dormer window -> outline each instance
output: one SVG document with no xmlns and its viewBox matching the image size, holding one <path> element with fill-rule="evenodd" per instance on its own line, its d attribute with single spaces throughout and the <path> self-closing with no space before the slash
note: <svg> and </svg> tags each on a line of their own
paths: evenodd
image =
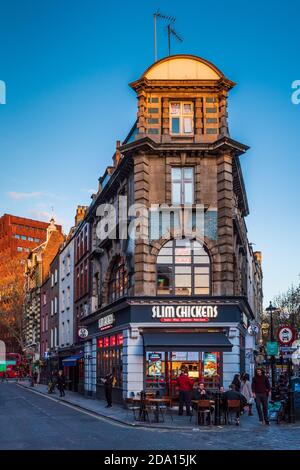
<svg viewBox="0 0 300 470">
<path fill-rule="evenodd" d="M 192 102 L 183 102 L 177 101 L 179 102 L 170 102 L 170 131 L 171 135 L 189 136 L 194 134 L 194 124 L 193 126 L 194 118 L 194 108 Z"/>
</svg>

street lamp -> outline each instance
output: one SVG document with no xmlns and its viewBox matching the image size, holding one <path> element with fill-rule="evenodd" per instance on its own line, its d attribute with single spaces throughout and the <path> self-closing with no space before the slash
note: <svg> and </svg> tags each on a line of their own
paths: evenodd
<svg viewBox="0 0 300 470">
<path fill-rule="evenodd" d="M 276 310 L 277 312 L 277 308 L 272 305 L 272 302 L 270 302 L 269 307 L 266 308 L 266 312 L 270 315 L 270 341 L 273 342 L 274 342 L 274 333 L 273 318 L 273 314 Z M 271 355 L 271 359 L 272 383 L 272 389 L 274 392 L 275 386 L 276 369 L 275 362 L 276 362 L 275 357 L 274 355 Z"/>
</svg>

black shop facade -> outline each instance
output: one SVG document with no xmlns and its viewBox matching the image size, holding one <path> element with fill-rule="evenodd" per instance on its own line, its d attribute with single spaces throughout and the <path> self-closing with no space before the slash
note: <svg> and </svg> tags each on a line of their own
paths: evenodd
<svg viewBox="0 0 300 470">
<path fill-rule="evenodd" d="M 190 377 L 197 382 L 204 382 L 207 389 L 215 390 L 222 386 L 227 387 L 232 381 L 234 374 L 249 370 L 255 348 L 255 338 L 249 336 L 247 329 L 253 319 L 251 310 L 245 298 L 237 297 L 213 297 L 207 298 L 175 297 L 167 300 L 161 297 L 140 297 L 120 299 L 109 307 L 101 309 L 95 316 L 84 323 L 89 333 L 84 343 L 85 357 L 88 358 L 85 371 L 86 394 L 101 398 L 105 397 L 101 379 L 111 371 L 114 375 L 113 399 L 117 402 L 121 402 L 143 390 L 157 392 L 161 395 L 177 396 L 176 379 L 183 368 L 187 369 Z"/>
</svg>

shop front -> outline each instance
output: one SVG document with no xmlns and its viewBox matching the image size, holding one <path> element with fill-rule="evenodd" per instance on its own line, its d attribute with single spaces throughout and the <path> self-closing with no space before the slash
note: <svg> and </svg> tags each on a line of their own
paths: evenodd
<svg viewBox="0 0 300 470">
<path fill-rule="evenodd" d="M 196 382 L 203 382 L 208 389 L 215 390 L 222 386 L 228 387 L 235 374 L 245 370 L 245 355 L 244 348 L 248 325 L 252 318 L 249 307 L 243 298 L 213 298 L 207 299 L 175 297 L 171 299 L 143 297 L 139 299 L 131 298 L 117 301 L 108 308 L 101 311 L 88 325 L 89 335 L 85 343 L 91 355 L 90 365 L 86 373 L 86 382 L 93 396 L 104 398 L 104 389 L 102 379 L 111 371 L 114 376 L 113 398 L 118 402 L 143 390 L 154 391 L 160 394 L 175 396 L 179 392 L 176 388 L 176 380 L 182 369 L 187 369 L 190 377 Z"/>
<path fill-rule="evenodd" d="M 185 329 L 181 331 L 176 328 L 176 332 L 157 331 L 150 333 L 143 333 L 145 354 L 145 387 L 147 391 L 152 391 L 159 392 L 160 395 L 166 395 L 174 397 L 178 395 L 177 384 L 177 380 L 182 370 L 187 370 L 190 378 L 195 382 L 204 382 L 206 389 L 217 390 L 223 384 L 223 352 L 232 350 L 232 346 L 226 335 L 226 331 L 222 332 L 216 331 L 205 332 L 200 329 Z"/>
</svg>

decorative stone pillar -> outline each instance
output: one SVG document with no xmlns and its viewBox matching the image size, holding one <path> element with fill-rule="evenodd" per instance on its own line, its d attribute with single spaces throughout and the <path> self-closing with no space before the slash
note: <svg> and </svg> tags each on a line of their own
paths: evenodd
<svg viewBox="0 0 300 470">
<path fill-rule="evenodd" d="M 229 331 L 229 340 L 233 346 L 231 352 L 223 352 L 223 385 L 227 390 L 232 381 L 235 374 L 240 373 L 240 338 L 239 340 L 240 331 L 236 327 L 231 327 Z"/>
<path fill-rule="evenodd" d="M 137 328 L 133 327 L 123 331 L 123 398 L 125 399 L 130 397 L 133 393 L 136 394 L 144 389 L 144 355 L 143 340 Z"/>
<path fill-rule="evenodd" d="M 139 229 L 139 233 L 146 237 L 145 239 L 141 238 L 137 238 L 135 241 L 134 264 L 135 268 L 135 280 L 134 295 L 147 295 L 147 282 L 151 281 L 152 278 L 145 268 L 147 261 L 147 255 L 149 255 L 149 242 L 148 244 L 149 236 L 149 221 L 145 214 L 139 217 L 140 222 Z M 136 156 L 134 158 L 134 177 L 135 199 L 135 204 L 139 204 L 145 208 L 149 208 L 149 164 L 148 157 L 142 151 Z"/>
<path fill-rule="evenodd" d="M 234 295 L 234 258 L 233 235 L 233 222 L 232 218 L 233 202 L 233 186 L 232 163 L 232 156 L 228 153 L 221 153 L 217 160 L 217 183 L 218 205 L 218 239 L 219 265 L 215 264 L 214 281 L 214 291 L 215 295 Z"/>
</svg>

